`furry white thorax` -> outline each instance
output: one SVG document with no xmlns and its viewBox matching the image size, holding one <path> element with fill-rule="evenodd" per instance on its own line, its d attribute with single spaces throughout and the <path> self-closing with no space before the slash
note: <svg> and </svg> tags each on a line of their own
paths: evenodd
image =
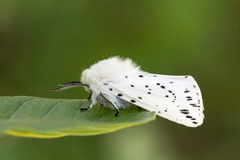
<svg viewBox="0 0 240 160">
<path fill-rule="evenodd" d="M 107 95 L 107 97 L 103 97 L 102 95 L 104 91 L 104 89 L 102 88 L 104 84 L 113 83 L 117 83 L 121 82 L 124 78 L 124 75 L 128 75 L 129 73 L 132 75 L 136 74 L 145 73 L 139 69 L 141 68 L 135 64 L 131 59 L 122 59 L 119 57 L 113 57 L 98 62 L 94 64 L 88 69 L 87 69 L 82 72 L 81 81 L 83 84 L 87 84 L 89 87 L 84 86 L 85 90 L 89 92 L 92 92 L 92 105 L 96 104 L 97 101 L 102 105 L 112 108 L 113 108 L 112 104 L 109 101 L 110 98 L 119 108 L 123 108 L 131 106 L 128 102 L 123 101 L 116 97 L 112 95 Z"/>
</svg>

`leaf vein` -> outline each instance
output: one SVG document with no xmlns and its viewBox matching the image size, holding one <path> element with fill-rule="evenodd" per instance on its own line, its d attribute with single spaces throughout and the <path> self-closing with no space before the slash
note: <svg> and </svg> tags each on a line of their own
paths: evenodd
<svg viewBox="0 0 240 160">
<path fill-rule="evenodd" d="M 78 114 L 79 112 L 80 114 L 80 110 L 79 108 L 74 117 L 74 119 L 75 121 Z M 83 102 L 82 105 L 81 104 L 80 109 L 84 104 Z"/>
<path fill-rule="evenodd" d="M 44 119 L 53 109 L 54 108 L 59 104 L 59 101 L 52 106 L 52 107 L 45 115 L 42 119 Z"/>
<path fill-rule="evenodd" d="M 33 98 L 29 100 L 28 100 L 21 104 L 21 106 L 13 113 L 15 114 L 9 115 L 12 117 L 8 119 L 10 119 L 14 118 L 14 117 L 19 110 L 24 106 L 24 104 L 33 100 L 35 100 Z"/>
</svg>

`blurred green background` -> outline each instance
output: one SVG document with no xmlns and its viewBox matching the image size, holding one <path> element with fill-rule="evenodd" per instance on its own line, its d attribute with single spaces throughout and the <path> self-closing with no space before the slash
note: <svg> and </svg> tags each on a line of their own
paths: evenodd
<svg viewBox="0 0 240 160">
<path fill-rule="evenodd" d="M 173 75 L 192 75 L 197 81 L 202 91 L 205 108 L 205 120 L 202 126 L 197 128 L 189 128 L 158 117 L 156 121 L 143 125 L 122 130 L 104 135 L 83 137 L 66 137 L 54 139 L 34 139 L 5 136 L 0 138 L 0 160 L 28 160 L 33 159 L 37 160 L 68 159 L 94 159 L 103 160 L 107 159 L 124 160 L 132 159 L 147 160 L 161 159 L 168 160 L 204 160 L 209 159 L 213 160 L 240 159 L 240 105 L 239 101 L 240 79 L 240 0 L 204 1 L 187 0 L 179 1 L 171 0 L 165 1 L 121 0 L 103 1 L 91 0 L 72 0 L 68 1 L 46 0 L 41 1 L 23 0 L 0 0 L 0 96 L 15 96 L 20 95 L 35 96 L 47 98 L 87 98 L 88 94 L 82 87 L 61 92 L 50 92 L 49 90 L 57 87 L 57 84 L 79 79 L 81 71 L 99 60 L 115 55 L 131 58 L 139 64 L 143 70 L 154 73 Z"/>
</svg>

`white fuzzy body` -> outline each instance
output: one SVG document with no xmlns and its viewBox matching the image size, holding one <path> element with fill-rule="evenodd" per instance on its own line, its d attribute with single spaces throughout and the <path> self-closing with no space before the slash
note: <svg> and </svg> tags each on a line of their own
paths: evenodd
<svg viewBox="0 0 240 160">
<path fill-rule="evenodd" d="M 196 127 L 202 124 L 204 116 L 203 113 L 203 105 L 201 92 L 195 80 L 190 76 L 170 76 L 155 74 L 151 74 L 140 70 L 140 67 L 138 66 L 129 59 L 123 60 L 117 57 L 113 57 L 108 59 L 97 62 L 99 63 L 94 64 L 88 69 L 84 70 L 81 77 L 81 82 L 88 85 L 89 87 L 85 86 L 86 91 L 92 92 L 92 105 L 96 104 L 97 101 L 104 106 L 114 108 L 113 103 L 119 108 L 123 108 L 128 107 L 132 104 L 150 111 L 155 111 L 157 115 L 178 123 L 191 127 Z"/>
</svg>

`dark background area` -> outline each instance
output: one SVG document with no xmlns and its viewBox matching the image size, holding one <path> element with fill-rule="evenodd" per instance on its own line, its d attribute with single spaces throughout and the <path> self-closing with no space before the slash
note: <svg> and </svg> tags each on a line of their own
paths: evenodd
<svg viewBox="0 0 240 160">
<path fill-rule="evenodd" d="M 205 120 L 202 126 L 195 128 L 189 128 L 158 117 L 156 121 L 143 125 L 126 129 L 111 133 L 97 136 L 77 137 L 67 137 L 52 139 L 36 139 L 5 136 L 0 138 L 0 158 L 5 160 L 20 159 L 28 160 L 33 159 L 37 160 L 64 159 L 96 159 L 100 160 L 111 159 L 140 159 L 188 160 L 192 159 L 199 160 L 212 159 L 210 160 L 240 159 L 240 105 L 239 101 L 240 79 L 240 4 L 239 0 L 207 1 L 194 1 L 186 0 L 182 1 L 126 0 L 119 1 L 73 0 L 67 1 L 45 0 L 41 1 L 21 0 L 1 0 L 0 5 L 0 96 L 16 96 L 21 95 L 54 98 L 83 99 L 89 97 L 82 87 L 61 92 L 50 92 L 49 90 L 57 87 L 57 84 L 79 79 L 82 71 L 99 60 L 115 55 L 131 58 L 139 64 L 143 70 L 153 73 L 172 75 L 192 75 L 197 81 L 202 91 L 205 109 Z"/>
</svg>

